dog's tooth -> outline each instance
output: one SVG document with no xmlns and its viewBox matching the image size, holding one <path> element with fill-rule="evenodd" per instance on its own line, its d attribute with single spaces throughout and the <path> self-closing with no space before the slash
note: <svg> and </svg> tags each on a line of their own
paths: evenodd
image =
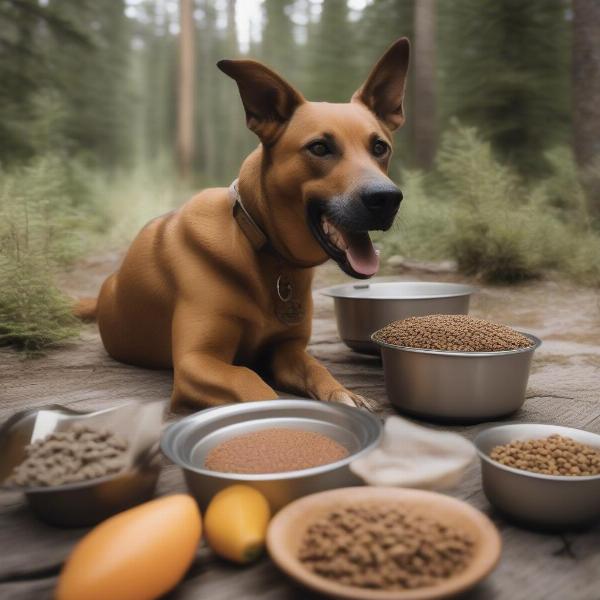
<svg viewBox="0 0 600 600">
<path fill-rule="evenodd" d="M 328 222 L 325 220 L 323 220 L 322 225 L 325 234 L 329 235 L 330 230 Z"/>
</svg>

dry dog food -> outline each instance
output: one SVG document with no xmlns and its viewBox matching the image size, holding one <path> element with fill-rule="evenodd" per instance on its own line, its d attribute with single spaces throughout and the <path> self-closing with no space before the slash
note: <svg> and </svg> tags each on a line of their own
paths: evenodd
<svg viewBox="0 0 600 600">
<path fill-rule="evenodd" d="M 210 451 L 205 461 L 205 468 L 215 471 L 238 473 L 275 473 L 305 469 L 334 462 L 348 455 L 348 449 L 326 436 L 315 432 L 282 428 L 272 428 L 238 436 L 220 444 Z"/>
<path fill-rule="evenodd" d="M 12 473 L 9 482 L 21 486 L 54 486 L 97 478 L 117 473 L 125 468 L 126 464 L 125 456 L 128 448 L 127 442 L 112 433 L 102 430 L 97 430 L 84 426 L 76 426 L 67 431 L 54 433 L 25 447 L 26 458 Z"/>
<path fill-rule="evenodd" d="M 526 441 L 514 441 L 508 444 L 493 448 L 490 454 L 492 459 L 504 465 L 515 468 L 550 475 L 573 476 L 591 476 L 600 474 L 600 451 L 590 446 L 582 444 L 568 437 L 555 434 L 543 439 L 537 439 Z"/>
<path fill-rule="evenodd" d="M 467 533 L 456 527 L 444 525 L 436 520 L 416 514 L 397 504 L 363 503 L 355 506 L 342 507 L 329 513 L 310 525 L 302 541 L 298 557 L 310 570 L 319 575 L 346 585 L 378 589 L 412 589 L 431 586 L 464 570 L 473 556 L 473 541 Z"/>
<path fill-rule="evenodd" d="M 466 315 L 429 315 L 420 317 L 413 317 L 394 322 L 376 332 L 374 338 L 382 342 L 397 346 L 446 351 L 475 352 L 490 352 L 511 350 L 533 346 L 531 340 L 520 333 L 506 326 L 479 319 Z"/>
</svg>

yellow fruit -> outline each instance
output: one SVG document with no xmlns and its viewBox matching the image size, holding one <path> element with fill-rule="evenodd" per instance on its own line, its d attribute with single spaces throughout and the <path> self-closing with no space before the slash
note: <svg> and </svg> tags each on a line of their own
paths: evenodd
<svg viewBox="0 0 600 600">
<path fill-rule="evenodd" d="M 55 596 L 57 600 L 149 600 L 158 598 L 175 586 L 183 577 L 194 557 L 201 535 L 201 516 L 195 501 L 189 495 L 179 494 L 157 499 L 118 514 L 101 523 L 80 540 L 69 557 L 61 572 Z"/>
<path fill-rule="evenodd" d="M 204 521 L 206 541 L 213 551 L 222 557 L 238 563 L 246 563 L 256 559 L 263 552 L 267 528 L 271 514 L 269 504 L 263 495 L 255 489 L 246 485 L 233 485 L 217 493 L 209 504 L 206 512 Z"/>
</svg>

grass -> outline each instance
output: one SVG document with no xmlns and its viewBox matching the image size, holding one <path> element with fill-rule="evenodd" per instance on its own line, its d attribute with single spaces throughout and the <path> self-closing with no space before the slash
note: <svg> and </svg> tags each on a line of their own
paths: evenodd
<svg viewBox="0 0 600 600">
<path fill-rule="evenodd" d="M 91 228 L 94 234 L 91 242 L 92 246 L 120 248 L 130 243 L 139 230 L 150 220 L 173 209 L 178 206 L 191 196 L 192 192 L 189 188 L 179 183 L 168 160 L 164 157 L 157 159 L 149 164 L 140 164 L 135 167 L 114 172 L 110 174 L 99 172 L 89 174 L 89 185 L 91 189 L 91 212 L 96 218 Z"/>
</svg>

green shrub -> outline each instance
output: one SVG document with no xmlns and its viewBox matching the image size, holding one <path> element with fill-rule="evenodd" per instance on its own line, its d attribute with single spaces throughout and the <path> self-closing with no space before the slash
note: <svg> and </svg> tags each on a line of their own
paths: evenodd
<svg viewBox="0 0 600 600">
<path fill-rule="evenodd" d="M 31 353 L 75 335 L 78 329 L 70 310 L 70 302 L 58 289 L 52 280 L 56 269 L 72 260 L 78 254 L 82 240 L 82 220 L 73 208 L 68 189 L 68 177 L 59 159 L 44 156 L 22 168 L 0 173 L 0 295 L 0 345 L 12 344 Z"/>
<path fill-rule="evenodd" d="M 546 159 L 553 169 L 549 176 L 533 184 L 526 184 L 511 167 L 498 161 L 494 155 L 490 144 L 481 140 L 475 129 L 455 125 L 444 135 L 438 154 L 436 170 L 428 175 L 409 173 L 405 175 L 405 195 L 407 200 L 402 207 L 398 234 L 382 238 L 387 252 L 397 252 L 419 258 L 453 257 L 462 272 L 490 281 L 516 281 L 537 277 L 547 270 L 561 271 L 580 281 L 595 285 L 600 284 L 600 268 L 594 255 L 598 256 L 600 237 L 591 227 L 586 207 L 585 197 L 571 153 L 568 149 L 559 147 L 546 154 Z"/>
<path fill-rule="evenodd" d="M 461 271 L 493 281 L 514 281 L 538 276 L 544 268 L 558 268 L 563 254 L 562 227 L 556 217 L 541 205 L 541 194 L 533 198 L 513 170 L 497 161 L 489 144 L 479 140 L 475 129 L 455 127 L 444 137 L 438 159 L 438 170 L 453 207 L 449 249 L 456 260 Z"/>
<path fill-rule="evenodd" d="M 401 188 L 406 200 L 402 204 L 392 231 L 378 235 L 376 239 L 382 243 L 384 252 L 388 256 L 392 254 L 430 260 L 440 260 L 446 258 L 449 238 L 450 209 L 449 203 L 441 201 L 427 187 L 427 176 L 421 171 L 407 171 L 402 174 Z"/>
</svg>

